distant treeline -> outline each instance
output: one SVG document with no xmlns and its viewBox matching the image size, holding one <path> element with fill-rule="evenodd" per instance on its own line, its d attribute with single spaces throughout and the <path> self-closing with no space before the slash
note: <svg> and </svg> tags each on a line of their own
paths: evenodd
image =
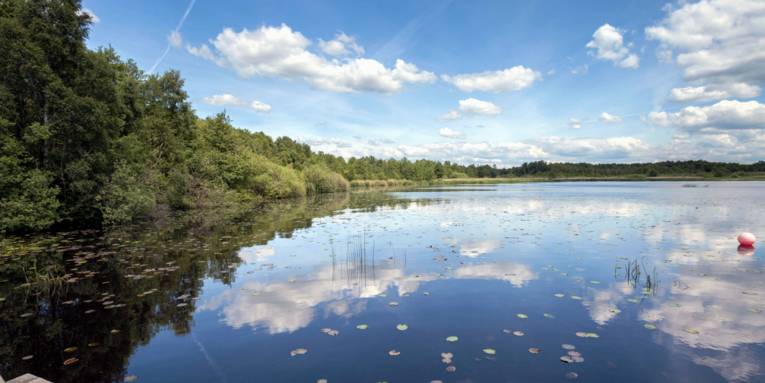
<svg viewBox="0 0 765 383">
<path fill-rule="evenodd" d="M 311 150 L 309 146 L 284 137 L 274 139 L 263 133 L 236 129 L 224 113 L 207 119 L 197 117 L 183 87 L 184 81 L 177 71 L 147 75 L 131 60 L 124 61 L 110 48 L 91 51 L 84 44 L 91 20 L 81 9 L 80 0 L 0 0 L 0 233 L 38 231 L 52 228 L 89 227 L 119 223 L 168 210 L 239 203 L 258 203 L 266 200 L 348 190 L 351 183 L 358 186 L 405 185 L 401 180 L 426 181 L 448 178 L 529 176 L 541 177 L 698 174 L 705 173 L 727 175 L 739 172 L 765 172 L 763 162 L 752 165 L 724 164 L 698 161 L 645 164 L 560 164 L 535 162 L 509 169 L 424 160 L 361 158 L 347 159 Z"/>
</svg>

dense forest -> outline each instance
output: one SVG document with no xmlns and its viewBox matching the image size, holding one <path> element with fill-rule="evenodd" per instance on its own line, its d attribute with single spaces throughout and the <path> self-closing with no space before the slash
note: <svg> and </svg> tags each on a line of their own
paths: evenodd
<svg viewBox="0 0 765 383">
<path fill-rule="evenodd" d="M 177 70 L 154 75 L 145 73 L 131 60 L 122 60 L 111 47 L 92 51 L 85 46 L 91 19 L 81 11 L 79 0 L 0 0 L 0 185 L 0 234 L 71 227 L 91 227 L 125 222 L 159 211 L 238 203 L 259 203 L 265 200 L 347 190 L 353 180 L 397 180 L 430 181 L 443 178 L 532 176 L 549 178 L 575 176 L 595 177 L 640 174 L 648 176 L 688 174 L 729 175 L 738 172 L 765 172 L 765 163 L 746 165 L 698 161 L 639 164 L 578 164 L 535 162 L 504 169 L 486 165 L 476 166 L 426 160 L 359 158 L 347 159 L 311 150 L 309 146 L 284 137 L 274 139 L 263 133 L 237 129 L 225 114 L 204 118 L 197 117 L 184 89 L 184 82 Z"/>
</svg>

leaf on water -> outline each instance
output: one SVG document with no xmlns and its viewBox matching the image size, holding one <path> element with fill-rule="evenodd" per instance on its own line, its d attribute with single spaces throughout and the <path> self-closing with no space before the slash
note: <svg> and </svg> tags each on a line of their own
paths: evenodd
<svg viewBox="0 0 765 383">
<path fill-rule="evenodd" d="M 406 331 L 408 329 L 408 325 L 401 323 L 399 324 L 397 324 L 396 329 L 400 331 Z"/>
<path fill-rule="evenodd" d="M 585 338 L 599 338 L 599 336 L 597 333 L 589 332 L 576 332 L 576 334 L 574 334 L 578 337 Z"/>
<path fill-rule="evenodd" d="M 526 314 L 520 313 L 516 315 L 518 318 L 522 319 L 526 319 L 529 317 Z"/>
<path fill-rule="evenodd" d="M 62 350 L 66 353 L 71 353 L 77 351 L 78 348 L 76 347 L 69 347 Z"/>
<path fill-rule="evenodd" d="M 446 367 L 446 371 L 452 373 L 456 371 L 456 367 L 452 365 Z"/>
<path fill-rule="evenodd" d="M 519 337 L 523 336 L 526 334 L 522 331 L 521 331 L 515 330 L 517 331 L 513 331 L 512 334 Z"/>
<path fill-rule="evenodd" d="M 684 328 L 683 331 L 690 334 L 696 335 L 700 334 L 700 331 L 696 329 L 692 328 Z"/>
<path fill-rule="evenodd" d="M 27 355 L 20 358 L 24 361 L 27 361 L 32 359 L 35 357 L 32 355 Z"/>
<path fill-rule="evenodd" d="M 575 372 L 569 372 L 565 374 L 565 378 L 569 380 L 573 380 L 578 378 L 578 374 Z"/>
<path fill-rule="evenodd" d="M 570 356 L 566 355 L 562 356 L 561 355 L 560 360 L 563 362 L 569 364 L 574 362 L 572 358 Z"/>
<path fill-rule="evenodd" d="M 360 324 L 355 327 L 360 330 L 364 330 L 368 329 L 368 325 L 366 324 Z"/>
<path fill-rule="evenodd" d="M 490 355 L 496 355 L 496 350 L 491 348 L 485 348 L 482 350 L 485 354 Z"/>
<path fill-rule="evenodd" d="M 576 347 L 574 345 L 568 344 L 562 344 L 561 347 L 566 350 L 575 350 Z"/>
<path fill-rule="evenodd" d="M 456 336 L 448 336 L 447 338 L 446 336 L 446 341 L 449 342 L 456 342 L 460 339 Z"/>
<path fill-rule="evenodd" d="M 565 295 L 561 293 L 557 293 L 553 295 L 557 298 L 563 298 Z"/>
<path fill-rule="evenodd" d="M 582 297 L 574 295 L 573 296 L 572 294 L 571 299 L 576 300 L 582 300 Z"/>
<path fill-rule="evenodd" d="M 645 323 L 643 327 L 649 330 L 655 330 L 657 329 L 656 325 L 655 325 L 651 323 Z"/>
<path fill-rule="evenodd" d="M 543 316 L 546 318 L 550 319 L 554 319 L 556 317 L 552 314 L 548 313 L 544 313 Z"/>
<path fill-rule="evenodd" d="M 66 359 L 63 363 L 64 366 L 68 366 L 79 362 L 79 359 L 75 358 L 68 358 L 70 359 Z"/>
<path fill-rule="evenodd" d="M 392 301 L 388 303 L 389 306 L 394 307 L 399 306 L 399 303 L 395 301 Z"/>
<path fill-rule="evenodd" d="M 616 308 L 611 308 L 609 311 L 614 314 L 618 314 L 622 311 L 620 309 Z"/>
<path fill-rule="evenodd" d="M 339 335 L 339 331 L 334 329 L 328 328 L 322 328 L 321 331 L 322 332 L 326 334 L 331 336 L 335 336 Z"/>
<path fill-rule="evenodd" d="M 388 354 L 391 356 L 398 356 L 400 355 L 400 351 L 393 349 L 388 352 Z"/>
<path fill-rule="evenodd" d="M 294 356 L 303 355 L 307 353 L 308 351 L 307 349 L 303 348 L 298 348 L 291 351 L 290 350 L 290 355 L 294 357 Z"/>
<path fill-rule="evenodd" d="M 532 347 L 528 349 L 528 352 L 532 354 L 539 354 L 541 353 L 541 349 L 534 347 Z"/>
</svg>

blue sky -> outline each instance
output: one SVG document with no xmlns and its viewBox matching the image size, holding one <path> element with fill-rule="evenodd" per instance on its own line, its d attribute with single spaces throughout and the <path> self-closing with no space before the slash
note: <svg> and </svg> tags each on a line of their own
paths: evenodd
<svg viewBox="0 0 765 383">
<path fill-rule="evenodd" d="M 668 3 L 661 1 L 551 1 L 547 2 L 413 1 L 142 1 L 121 2 L 100 0 L 82 4 L 94 17 L 88 46 L 113 46 L 122 57 L 134 59 L 146 72 L 180 69 L 194 107 L 202 117 L 226 110 L 236 126 L 277 136 L 288 135 L 321 150 L 345 156 L 410 157 L 507 166 L 531 160 L 613 162 L 700 159 L 751 162 L 765 159 L 765 105 L 760 91 L 765 73 L 765 1 L 739 0 Z"/>
</svg>

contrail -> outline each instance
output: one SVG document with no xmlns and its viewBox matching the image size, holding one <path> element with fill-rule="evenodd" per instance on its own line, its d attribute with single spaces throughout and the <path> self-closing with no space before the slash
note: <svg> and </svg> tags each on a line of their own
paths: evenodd
<svg viewBox="0 0 765 383">
<path fill-rule="evenodd" d="M 194 5 L 196 0 L 191 0 L 182 17 L 174 30 L 175 33 L 178 33 L 182 27 L 186 19 L 190 13 Z M 147 73 L 152 74 L 156 68 L 164 59 L 171 49 L 171 45 L 169 41 L 168 42 L 166 48 L 162 54 L 151 67 Z"/>
</svg>

